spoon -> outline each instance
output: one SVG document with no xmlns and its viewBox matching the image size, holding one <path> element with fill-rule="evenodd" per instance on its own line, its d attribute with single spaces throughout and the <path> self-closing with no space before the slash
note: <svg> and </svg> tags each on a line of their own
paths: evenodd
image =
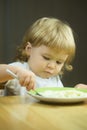
<svg viewBox="0 0 87 130">
<path fill-rule="evenodd" d="M 44 96 L 39 93 L 34 89 L 33 91 L 35 91 L 35 94 L 40 96 Z"/>
<path fill-rule="evenodd" d="M 8 69 L 6 69 L 7 73 L 14 78 L 18 79 L 18 76 L 10 70 Z"/>
<path fill-rule="evenodd" d="M 14 78 L 19 79 L 17 75 L 10 70 L 8 69 L 6 69 L 7 73 L 13 77 Z M 44 96 L 39 93 L 34 89 L 33 91 L 35 91 L 35 94 L 40 96 Z"/>
</svg>

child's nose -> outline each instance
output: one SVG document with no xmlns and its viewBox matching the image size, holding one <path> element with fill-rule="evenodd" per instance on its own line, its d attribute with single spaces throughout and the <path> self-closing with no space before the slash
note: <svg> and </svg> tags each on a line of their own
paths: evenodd
<svg viewBox="0 0 87 130">
<path fill-rule="evenodd" d="M 54 69 L 56 67 L 56 63 L 54 62 L 50 62 L 49 64 L 48 62 L 48 67 Z"/>
</svg>

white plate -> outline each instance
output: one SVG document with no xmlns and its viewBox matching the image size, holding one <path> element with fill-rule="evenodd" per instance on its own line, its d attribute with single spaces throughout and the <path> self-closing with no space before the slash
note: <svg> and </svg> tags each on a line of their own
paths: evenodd
<svg viewBox="0 0 87 130">
<path fill-rule="evenodd" d="M 37 99 L 41 101 L 47 102 L 58 103 L 69 103 L 82 102 L 86 100 L 87 100 L 87 89 L 82 89 L 74 88 L 66 87 L 62 88 L 52 87 L 46 87 L 42 88 L 38 88 L 35 90 L 44 96 L 39 96 L 35 93 L 36 92 L 32 90 L 28 91 L 28 94 Z M 71 92 L 72 94 L 72 92 L 76 93 L 74 92 L 79 93 L 79 97 L 78 94 L 73 96 L 73 94 L 71 97 L 65 96 L 65 95 L 61 97 L 62 96 L 57 97 L 53 96 L 55 97 L 51 96 L 53 95 L 46 97 L 45 93 L 49 92 L 49 91 L 54 93 L 55 92 L 60 92 L 65 93 L 69 92 L 69 96 Z M 82 96 L 81 94 L 82 92 Z"/>
</svg>

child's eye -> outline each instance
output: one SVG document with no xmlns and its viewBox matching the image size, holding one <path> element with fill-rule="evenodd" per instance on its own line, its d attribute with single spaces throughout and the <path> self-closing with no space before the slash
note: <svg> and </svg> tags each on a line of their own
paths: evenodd
<svg viewBox="0 0 87 130">
<path fill-rule="evenodd" d="M 44 59 L 49 60 L 50 60 L 50 58 L 45 56 L 43 56 Z"/>
<path fill-rule="evenodd" d="M 62 64 L 62 62 L 58 61 L 55 62 L 58 64 Z"/>
</svg>

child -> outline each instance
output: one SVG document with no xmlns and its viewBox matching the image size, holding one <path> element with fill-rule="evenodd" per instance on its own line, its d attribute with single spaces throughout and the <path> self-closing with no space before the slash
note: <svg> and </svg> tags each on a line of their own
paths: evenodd
<svg viewBox="0 0 87 130">
<path fill-rule="evenodd" d="M 23 86 L 26 86 L 27 90 L 33 89 L 35 84 L 34 74 L 30 71 L 29 73 L 26 69 L 25 69 L 15 66 L 8 65 L 4 64 L 0 64 L 0 83 L 4 82 L 8 80 L 13 79 L 13 77 L 9 75 L 6 71 L 6 69 L 9 69 L 10 70 L 17 75 L 19 79 L 19 83 Z"/>
<path fill-rule="evenodd" d="M 19 46 L 16 57 L 16 62 L 15 62 L 11 64 L 15 66 L 19 66 L 31 71 L 35 74 L 36 80 L 36 87 L 63 87 L 63 85 L 60 79 L 60 77 L 64 72 L 64 70 L 72 70 L 72 66 L 71 64 L 73 59 L 75 55 L 76 45 L 75 47 L 75 42 L 72 29 L 71 28 L 68 24 L 58 19 L 54 18 L 49 18 L 45 17 L 37 20 L 27 31 L 24 37 L 21 45 Z M 17 95 L 21 94 L 21 88 L 22 88 L 19 83 L 16 79 L 12 79 L 14 80 L 9 80 L 6 84 L 7 91 L 9 95 Z"/>
</svg>

